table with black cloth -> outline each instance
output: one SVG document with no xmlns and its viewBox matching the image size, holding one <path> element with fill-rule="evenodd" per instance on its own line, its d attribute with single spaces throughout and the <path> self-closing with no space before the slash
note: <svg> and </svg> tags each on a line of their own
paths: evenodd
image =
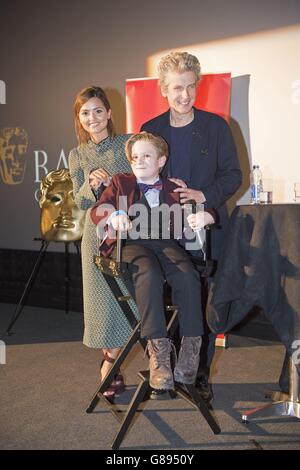
<svg viewBox="0 0 300 470">
<path fill-rule="evenodd" d="M 218 263 L 218 268 L 210 292 L 207 310 L 207 321 L 212 330 L 217 333 L 229 331 L 245 317 L 253 306 L 257 306 L 261 308 L 276 330 L 289 355 L 295 352 L 295 346 L 300 347 L 293 341 L 300 340 L 300 204 L 274 204 L 272 205 L 248 205 L 236 207 L 232 214 L 222 254 Z M 297 370 L 300 375 L 300 364 L 296 364 Z"/>
</svg>

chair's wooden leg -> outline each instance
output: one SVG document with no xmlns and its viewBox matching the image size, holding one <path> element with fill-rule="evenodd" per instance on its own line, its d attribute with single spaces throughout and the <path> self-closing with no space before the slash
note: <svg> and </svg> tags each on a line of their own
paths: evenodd
<svg viewBox="0 0 300 470">
<path fill-rule="evenodd" d="M 207 422 L 214 434 L 218 434 L 222 431 L 221 430 L 207 406 L 205 402 L 196 388 L 193 384 L 184 384 L 184 387 L 192 398 L 195 404 Z M 180 394 L 180 391 L 177 392 Z"/>
<path fill-rule="evenodd" d="M 168 335 L 171 339 L 173 337 L 175 333 L 178 326 L 178 314 L 179 308 L 176 306 L 168 306 L 167 305 L 166 310 L 173 311 L 173 313 L 171 317 L 167 326 L 167 329 Z"/>
<path fill-rule="evenodd" d="M 125 346 L 124 346 L 112 367 L 104 379 L 98 387 L 89 405 L 86 410 L 86 413 L 92 413 L 95 408 L 100 400 L 100 396 L 108 387 L 119 370 L 122 364 L 126 358 L 129 352 L 137 341 L 139 341 L 140 336 L 139 329 L 141 324 L 137 324 Z M 107 399 L 103 402 L 107 404 Z M 111 407 L 111 404 L 108 405 Z"/>
<path fill-rule="evenodd" d="M 117 450 L 120 446 L 130 425 L 133 418 L 137 410 L 145 395 L 149 388 L 149 381 L 144 376 L 138 387 L 129 405 L 121 425 L 113 441 L 111 446 L 113 450 Z"/>
</svg>

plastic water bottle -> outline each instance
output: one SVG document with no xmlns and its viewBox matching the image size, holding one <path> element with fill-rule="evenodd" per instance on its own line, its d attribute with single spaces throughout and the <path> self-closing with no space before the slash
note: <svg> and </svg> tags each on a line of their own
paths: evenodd
<svg viewBox="0 0 300 470">
<path fill-rule="evenodd" d="M 250 176 L 250 180 L 251 198 L 251 204 L 259 204 L 260 202 L 260 195 L 262 187 L 262 173 L 259 167 L 259 165 L 253 165 L 253 169 Z"/>
</svg>

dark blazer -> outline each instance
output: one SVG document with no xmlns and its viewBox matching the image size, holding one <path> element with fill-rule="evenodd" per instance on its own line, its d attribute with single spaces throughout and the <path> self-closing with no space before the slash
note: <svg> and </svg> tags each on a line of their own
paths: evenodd
<svg viewBox="0 0 300 470">
<path fill-rule="evenodd" d="M 192 157 L 191 177 L 188 186 L 193 189 L 202 191 L 206 198 L 205 209 L 213 207 L 217 209 L 221 227 L 223 230 L 228 222 L 228 213 L 225 203 L 237 190 L 241 184 L 242 180 L 242 175 L 240 168 L 235 146 L 230 128 L 225 120 L 217 115 L 194 108 L 194 128 L 191 147 Z M 171 129 L 170 124 L 170 110 L 143 124 L 141 129 L 163 137 L 169 145 L 170 142 Z M 223 237 L 222 230 L 214 230 L 212 233 L 212 252 L 214 257 L 218 257 Z M 169 165 L 167 161 L 162 173 L 165 176 L 169 176 Z"/>
<path fill-rule="evenodd" d="M 111 181 L 111 185 L 105 189 L 100 198 L 100 199 L 93 208 L 90 213 L 91 218 L 94 224 L 101 228 L 105 228 L 108 217 L 116 210 L 123 209 L 126 213 L 135 201 L 136 203 L 136 195 L 139 199 L 141 195 L 140 191 L 138 187 L 135 175 L 125 173 L 121 173 L 114 176 Z M 180 203 L 179 194 L 172 191 L 179 186 L 162 176 L 163 189 L 161 193 L 161 202 L 163 202 L 170 206 L 176 203 Z M 110 232 L 108 232 L 108 237 L 101 246 L 101 253 L 105 258 L 113 251 L 116 240 L 109 237 Z M 127 196 L 127 207 L 119 207 L 119 196 Z"/>
</svg>

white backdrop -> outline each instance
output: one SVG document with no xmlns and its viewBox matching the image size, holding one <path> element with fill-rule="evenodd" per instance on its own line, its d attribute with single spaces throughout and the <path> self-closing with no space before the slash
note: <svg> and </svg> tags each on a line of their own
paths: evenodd
<svg viewBox="0 0 300 470">
<path fill-rule="evenodd" d="M 239 90 L 235 90 L 235 81 L 233 77 L 231 115 L 241 129 L 247 150 L 250 166 L 254 163 L 259 164 L 265 177 L 271 177 L 274 182 L 274 202 L 292 202 L 294 197 L 293 190 L 293 183 L 300 180 L 300 25 L 294 26 L 217 41 L 193 45 L 183 45 L 175 50 L 185 50 L 199 57 L 203 73 L 211 73 L 232 72 L 232 77 L 249 76 L 249 97 L 241 96 Z M 148 72 L 149 76 L 155 75 L 157 64 L 161 56 L 166 54 L 169 50 L 164 50 L 148 58 Z M 242 201 L 247 202 L 247 194 Z M 249 120 L 245 109 L 249 111 Z"/>
</svg>

